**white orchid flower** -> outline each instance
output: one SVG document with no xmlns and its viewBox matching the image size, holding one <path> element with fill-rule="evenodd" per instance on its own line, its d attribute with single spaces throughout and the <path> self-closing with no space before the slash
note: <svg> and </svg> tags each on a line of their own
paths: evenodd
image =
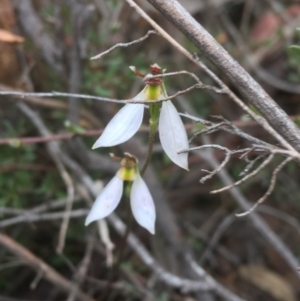
<svg viewBox="0 0 300 301">
<path fill-rule="evenodd" d="M 172 161 L 179 166 L 188 170 L 188 153 L 178 153 L 181 151 L 189 148 L 187 134 L 183 123 L 175 107 L 171 101 L 165 101 L 162 105 L 159 118 L 159 135 L 162 146 L 165 152 Z M 115 146 L 129 140 L 138 130 L 142 124 L 144 112 L 144 104 L 135 104 L 129 103 L 124 106 L 113 118 L 108 124 L 101 135 L 95 143 L 92 148 Z M 132 100 L 148 102 L 151 107 L 151 101 L 160 100 L 167 97 L 165 90 L 163 86 L 162 80 L 157 78 L 154 79 L 149 76 L 144 78 L 146 85 L 142 91 L 136 96 Z M 156 64 L 151 66 L 152 74 L 161 74 L 161 68 Z M 130 68 L 135 71 L 134 67 Z"/>
<path fill-rule="evenodd" d="M 118 112 L 107 125 L 102 134 L 94 144 L 92 148 L 93 149 L 101 147 L 109 147 L 117 145 L 122 143 L 128 140 L 137 132 L 141 125 L 143 120 L 144 110 L 144 104 L 134 104 L 128 103 L 121 109 Z M 135 97 L 131 100 L 145 100 L 145 94 L 146 86 L 143 91 L 142 91 Z"/>
<path fill-rule="evenodd" d="M 106 217 L 114 211 L 120 202 L 123 192 L 124 181 L 131 181 L 133 182 L 130 195 L 130 203 L 133 215 L 139 225 L 147 229 L 151 234 L 155 234 L 155 218 L 156 220 L 155 206 L 151 195 L 144 181 L 140 175 L 137 168 L 137 159 L 133 156 L 125 152 L 125 156 L 121 163 L 121 168 L 103 190 L 94 203 L 85 221 L 86 226 L 92 222 Z"/>
<path fill-rule="evenodd" d="M 181 151 L 189 148 L 188 139 L 186 131 L 183 123 L 175 107 L 170 100 L 163 102 L 159 118 L 159 135 L 161 144 L 163 149 L 170 159 L 176 164 L 184 169 L 188 170 L 188 153 L 177 153 Z"/>
</svg>

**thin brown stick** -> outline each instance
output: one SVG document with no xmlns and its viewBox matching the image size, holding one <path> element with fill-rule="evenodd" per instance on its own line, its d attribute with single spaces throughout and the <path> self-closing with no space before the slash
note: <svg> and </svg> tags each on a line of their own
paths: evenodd
<svg viewBox="0 0 300 301">
<path fill-rule="evenodd" d="M 217 93 L 224 93 L 223 90 L 216 88 L 215 87 L 197 83 L 187 88 L 165 98 L 158 100 L 149 100 L 150 101 L 141 100 L 124 99 L 122 100 L 98 96 L 82 94 L 71 93 L 57 92 L 49 92 L 35 93 L 31 92 L 27 93 L 26 92 L 6 91 L 0 91 L 0 95 L 25 97 L 31 97 L 35 96 L 40 97 L 65 97 L 69 98 L 70 97 L 82 99 L 88 99 L 107 102 L 114 103 L 124 104 L 128 103 L 139 104 L 149 104 L 149 101 L 152 103 L 158 103 L 176 98 L 178 96 L 186 93 L 191 91 L 195 89 L 208 89 L 213 90 Z M 160 76 L 163 77 L 163 75 Z"/>
<path fill-rule="evenodd" d="M 124 47 L 129 47 L 139 43 L 145 40 L 152 34 L 157 34 L 157 32 L 153 30 L 149 30 L 146 35 L 133 41 L 126 43 L 119 43 L 114 45 L 114 46 L 103 52 L 90 58 L 90 60 L 94 60 L 99 59 L 105 55 L 108 54 L 117 48 Z"/>
<path fill-rule="evenodd" d="M 278 253 L 287 263 L 296 276 L 300 278 L 299 272 L 295 270 L 295 267 L 299 266 L 298 260 L 291 251 L 286 245 L 279 237 L 260 217 L 256 212 L 252 212 L 248 217 L 255 227 L 260 235 L 262 235 L 265 239 Z M 251 206 L 249 202 L 242 193 L 238 187 L 234 187 L 227 192 L 232 196 L 243 210 L 248 210 Z M 206 153 L 200 152 L 196 152 L 197 155 L 208 162 L 213 168 L 217 168 L 219 166 L 219 162 L 215 158 L 212 152 L 208 150 Z M 230 175 L 227 173 L 226 169 L 222 169 L 218 174 L 222 182 L 227 186 L 231 185 L 234 182 Z M 210 140 L 206 137 L 203 138 L 203 143 L 210 143 Z"/>
<path fill-rule="evenodd" d="M 29 223 L 45 221 L 56 220 L 60 220 L 64 218 L 65 216 L 65 211 L 60 211 L 62 212 L 44 213 L 31 213 L 20 215 L 16 217 L 0 221 L 0 228 L 4 228 L 10 226 L 20 223 Z M 76 209 L 78 210 L 73 210 L 69 212 L 69 218 L 79 218 L 84 217 L 88 214 L 89 210 L 85 209 Z"/>
<path fill-rule="evenodd" d="M 42 143 L 46 143 L 52 141 L 68 140 L 71 139 L 78 137 L 90 137 L 102 135 L 103 129 L 96 129 L 94 130 L 86 130 L 82 133 L 66 133 L 56 134 L 44 136 L 30 137 L 26 137 L 8 138 L 0 139 L 0 145 L 9 145 L 18 147 L 20 145 L 24 145 Z M 141 127 L 138 132 L 148 132 L 149 130 L 149 126 L 141 126 Z M 191 129 L 193 128 L 193 124 L 186 124 L 186 129 Z"/>
<path fill-rule="evenodd" d="M 240 153 L 247 153 L 254 150 L 259 151 L 261 150 L 258 147 L 257 149 L 253 148 L 249 148 L 237 150 L 229 150 L 228 148 L 215 144 L 209 144 L 205 145 L 199 146 L 188 148 L 190 149 L 180 151 L 179 153 L 189 152 L 197 150 L 201 150 L 210 148 L 215 149 L 221 150 L 225 152 L 225 157 L 222 162 L 216 170 L 210 171 L 202 169 L 205 172 L 209 174 L 205 176 L 200 179 L 200 182 L 203 184 L 206 180 L 210 179 L 224 168 L 229 161 L 232 155 Z"/>
<path fill-rule="evenodd" d="M 248 163 L 244 169 L 239 175 L 242 176 L 248 175 L 246 174 L 253 168 L 254 164 L 264 157 L 266 155 L 261 155 L 259 156 L 258 156 L 254 159 L 250 161 L 248 161 L 250 160 L 246 158 L 246 160 Z"/>
<path fill-rule="evenodd" d="M 19 95 L 14 95 L 13 99 L 25 102 L 34 105 L 41 107 L 66 110 L 68 109 L 68 104 L 64 102 L 52 98 L 50 99 L 45 98 L 41 98 L 34 96 L 25 98 Z M 100 127 L 101 126 L 101 122 L 88 110 L 83 108 L 80 108 L 79 112 L 81 117 L 84 118 L 89 121 L 92 125 L 96 127 Z M 26 92 L 14 87 L 9 86 L 1 84 L 0 85 L 0 91 L 11 91 L 13 90 L 22 93 Z"/>
</svg>

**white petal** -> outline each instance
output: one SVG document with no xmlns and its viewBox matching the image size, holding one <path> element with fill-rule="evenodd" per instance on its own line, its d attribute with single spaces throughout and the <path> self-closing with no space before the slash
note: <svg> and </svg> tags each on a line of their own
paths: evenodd
<svg viewBox="0 0 300 301">
<path fill-rule="evenodd" d="M 159 135 L 162 146 L 164 150 L 170 159 L 176 164 L 184 169 L 188 170 L 188 153 L 184 153 L 178 154 L 178 152 L 188 148 L 189 147 L 187 134 L 183 123 L 175 107 L 171 101 L 165 101 L 162 105 L 159 120 Z"/>
<path fill-rule="evenodd" d="M 144 111 L 144 105 L 140 104 L 127 104 L 122 108 L 118 112 L 107 125 L 102 134 L 92 147 L 94 149 L 100 147 L 105 147 L 114 146 L 122 143 L 128 140 L 137 132 L 140 127 L 142 123 Z"/>
<path fill-rule="evenodd" d="M 123 190 L 123 180 L 116 175 L 107 185 L 103 190 L 94 203 L 85 221 L 85 226 L 96 220 L 98 220 L 106 217 L 113 212 L 119 203 L 120 202 Z"/>
<path fill-rule="evenodd" d="M 151 234 L 155 234 L 155 217 L 156 219 L 155 206 L 152 197 L 145 183 L 139 174 L 134 181 L 131 190 L 131 194 L 130 199 L 132 212 L 136 220 L 140 225 L 148 230 Z"/>
</svg>

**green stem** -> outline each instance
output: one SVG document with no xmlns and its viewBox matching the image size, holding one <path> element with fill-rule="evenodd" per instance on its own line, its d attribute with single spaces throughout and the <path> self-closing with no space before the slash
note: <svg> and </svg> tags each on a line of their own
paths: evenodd
<svg viewBox="0 0 300 301">
<path fill-rule="evenodd" d="M 141 171 L 141 175 L 142 177 L 147 168 L 151 160 L 153 151 L 154 139 L 156 131 L 158 126 L 159 118 L 159 113 L 161 105 L 160 103 L 157 103 L 149 105 L 150 121 L 149 120 L 150 126 L 149 136 L 148 147 L 147 156 L 144 164 Z"/>
<path fill-rule="evenodd" d="M 150 128 L 149 139 L 148 144 L 148 148 L 146 160 L 142 168 L 141 172 L 140 173 L 142 177 L 144 174 L 151 160 L 153 151 L 154 139 L 156 131 L 151 131 L 151 126 Z"/>
<path fill-rule="evenodd" d="M 115 263 L 114 266 L 115 269 L 117 269 L 122 261 L 125 248 L 126 248 L 126 242 L 132 227 L 132 221 L 133 221 L 132 217 L 130 203 L 128 195 L 126 198 L 127 200 L 127 205 L 126 212 L 127 218 L 126 216 L 127 221 L 127 225 L 126 230 L 123 236 L 122 235 L 122 240 L 120 246 L 120 250 Z M 128 186 L 127 187 L 129 192 L 131 189 L 132 183 L 130 182 Z"/>
</svg>

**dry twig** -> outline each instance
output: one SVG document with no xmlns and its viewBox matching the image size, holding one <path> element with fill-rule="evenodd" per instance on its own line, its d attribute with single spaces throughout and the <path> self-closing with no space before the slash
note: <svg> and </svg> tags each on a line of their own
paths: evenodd
<svg viewBox="0 0 300 301">
<path fill-rule="evenodd" d="M 114 45 L 114 46 L 103 52 L 90 58 L 90 60 L 94 60 L 102 58 L 104 55 L 108 54 L 114 50 L 121 47 L 129 47 L 139 43 L 147 39 L 150 35 L 155 34 L 157 34 L 158 33 L 154 30 L 149 30 L 146 35 L 142 37 L 131 42 L 125 43 L 119 43 Z"/>
<path fill-rule="evenodd" d="M 255 210 L 259 204 L 263 203 L 273 191 L 274 190 L 277 178 L 277 175 L 286 164 L 292 160 L 292 158 L 290 157 L 288 157 L 273 171 L 271 181 L 269 187 L 267 191 L 251 208 L 245 212 L 244 213 L 236 214 L 236 216 L 240 217 L 245 216 L 249 214 Z"/>
<path fill-rule="evenodd" d="M 210 148 L 221 150 L 225 152 L 225 157 L 221 164 L 220 163 L 219 167 L 212 171 L 210 171 L 202 169 L 202 171 L 204 171 L 209 174 L 208 175 L 200 179 L 200 182 L 203 183 L 207 180 L 210 179 L 226 166 L 226 165 L 229 161 L 232 155 L 239 153 L 243 153 L 248 152 L 253 150 L 253 148 L 249 148 L 237 150 L 232 151 L 225 147 L 219 145 L 213 144 L 209 144 L 205 145 L 199 146 L 189 148 L 188 150 L 183 150 L 178 153 L 180 153 L 189 152 L 197 150 L 201 150 L 205 149 Z M 212 192 L 210 193 L 214 193 L 216 192 Z"/>
<path fill-rule="evenodd" d="M 274 156 L 274 154 L 270 154 L 265 161 L 262 162 L 259 166 L 259 167 L 249 174 L 240 180 L 230 185 L 217 190 L 212 191 L 209 193 L 213 194 L 222 192 L 232 188 L 241 184 L 245 182 L 256 175 L 263 169 L 273 160 Z"/>
<path fill-rule="evenodd" d="M 63 219 L 65 216 L 65 211 L 60 211 L 62 212 L 44 213 L 30 213 L 18 216 L 13 218 L 7 219 L 0 221 L 0 228 L 4 228 L 7 227 L 21 223 L 27 223 L 38 222 Z M 90 212 L 86 209 L 78 209 L 76 210 L 71 210 L 69 213 L 68 217 L 71 218 L 77 218 L 84 217 Z"/>
<path fill-rule="evenodd" d="M 294 272 L 297 277 L 300 277 L 299 273 L 295 269 L 296 266 L 299 266 L 298 260 L 296 258 L 288 248 L 282 241 L 256 213 L 257 212 L 253 212 L 249 216 L 249 218 L 252 222 L 254 226 L 260 234 L 264 236 L 264 237 L 282 257 L 283 257 Z M 228 193 L 234 198 L 241 208 L 248 211 L 251 206 L 248 201 L 238 188 L 239 187 L 233 187 Z M 213 168 L 218 168 L 219 164 L 213 155 L 209 149 L 205 152 L 196 152 L 197 155 L 208 162 Z M 218 174 L 218 175 L 223 183 L 228 186 L 234 183 L 230 176 L 224 168 Z M 208 144 L 210 142 L 208 138 L 204 137 L 203 142 Z"/>
<path fill-rule="evenodd" d="M 23 97 L 70 97 L 82 99 L 88 99 L 107 102 L 114 103 L 124 104 L 128 103 L 139 104 L 149 104 L 144 100 L 137 100 L 127 99 L 121 100 L 103 97 L 83 94 L 70 93 L 58 92 L 53 92 L 31 93 L 11 91 L 0 91 L 0 95 L 16 96 Z M 223 93 L 223 90 L 221 90 L 212 86 L 205 85 L 201 83 L 198 83 L 191 86 L 172 95 L 162 99 L 158 100 L 151 100 L 151 103 L 161 103 L 161 102 L 173 99 L 180 95 L 185 94 L 195 89 L 209 89 L 214 91 L 217 93 Z M 162 78 L 165 75 L 161 75 Z"/>
</svg>

